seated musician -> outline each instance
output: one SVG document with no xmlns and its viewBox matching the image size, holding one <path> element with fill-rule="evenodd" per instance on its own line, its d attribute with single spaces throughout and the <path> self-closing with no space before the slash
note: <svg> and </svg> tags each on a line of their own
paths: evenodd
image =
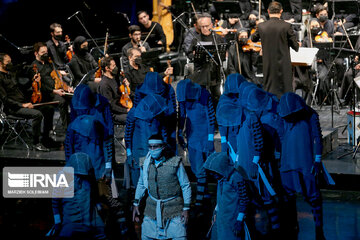
<svg viewBox="0 0 360 240">
<path fill-rule="evenodd" d="M 152 67 L 147 65 L 141 61 L 141 53 L 139 49 L 137 48 L 130 48 L 128 51 L 129 67 L 125 72 L 126 79 L 129 81 L 130 85 L 131 92 L 131 96 L 134 96 L 137 86 L 138 86 L 144 82 L 144 80 L 146 73 L 152 71 Z M 165 73 L 161 73 L 161 76 L 166 77 L 164 76 L 169 76 L 173 74 L 173 68 L 171 67 L 166 68 Z"/>
<path fill-rule="evenodd" d="M 74 76 L 73 86 L 76 87 L 80 82 L 84 75 L 90 71 L 96 69 L 98 65 L 94 58 L 89 52 L 88 42 L 84 36 L 79 36 L 74 39 L 73 45 L 74 55 L 69 64 L 69 66 Z M 95 74 L 91 76 L 88 80 L 81 83 L 88 84 L 92 91 L 95 92 L 98 86 L 98 84 L 101 80 L 101 78 L 95 78 Z"/>
<path fill-rule="evenodd" d="M 69 60 L 66 55 L 67 50 L 68 50 L 64 42 L 62 40 L 61 42 L 62 36 L 62 27 L 59 23 L 54 23 L 50 25 L 50 29 L 51 39 L 46 42 L 47 47 L 49 51 L 49 55 L 57 68 L 62 68 L 65 64 L 69 62 Z"/>
<path fill-rule="evenodd" d="M 149 18 L 149 14 L 145 11 L 139 11 L 137 14 L 138 20 L 141 24 L 140 27 L 143 34 L 147 35 L 151 30 L 154 26 L 154 28 L 147 41 L 149 44 L 151 48 L 162 47 L 166 47 L 166 37 L 162 27 L 159 23 L 150 20 Z"/>
<path fill-rule="evenodd" d="M 130 42 L 129 42 L 122 47 L 122 51 L 123 61 L 124 68 L 127 68 L 129 64 L 128 61 L 128 57 L 127 53 L 128 49 L 133 48 L 139 48 L 141 52 L 145 52 L 151 48 L 147 42 L 143 43 L 143 41 L 141 41 L 141 30 L 139 26 L 135 25 L 132 25 L 128 28 L 129 32 Z"/>
<path fill-rule="evenodd" d="M 254 51 L 251 46 L 248 45 L 248 33 L 247 29 L 243 28 L 239 30 L 238 39 L 238 46 L 239 56 L 237 53 L 237 48 L 235 44 L 230 47 L 228 51 L 228 67 L 227 72 L 228 74 L 237 73 L 241 73 L 247 80 L 257 84 L 259 83 L 259 80 L 256 78 L 254 68 L 253 70 L 252 55 Z M 239 65 L 239 58 L 240 60 L 241 70 L 240 72 Z"/>
<path fill-rule="evenodd" d="M 0 53 L 0 97 L 1 101 L 4 105 L 4 109 L 5 113 L 20 117 L 27 119 L 32 119 L 32 141 L 34 149 L 40 151 L 49 151 L 48 147 L 52 147 L 53 141 L 49 136 L 50 130 L 52 129 L 52 125 L 54 110 L 53 106 L 49 105 L 39 106 L 35 108 L 33 104 L 25 96 L 18 85 L 18 82 L 14 72 L 13 73 L 11 58 L 7 53 Z M 34 81 L 40 81 L 40 76 L 36 75 L 34 77 Z M 44 125 L 43 132 L 41 135 L 41 124 L 44 119 Z M 42 144 L 40 141 L 40 134 L 42 137 Z"/>
<path fill-rule="evenodd" d="M 64 129 L 67 129 L 70 120 L 68 106 L 69 106 L 70 96 L 64 96 L 73 92 L 71 86 L 66 92 L 63 88 L 55 89 L 55 81 L 51 75 L 61 76 L 61 73 L 56 74 L 54 67 L 49 61 L 48 50 L 46 45 L 41 42 L 37 42 L 39 43 L 34 44 L 34 49 L 35 59 L 31 66 L 36 65 L 41 78 L 41 86 L 40 90 L 42 95 L 42 102 L 60 101 L 57 105 L 59 109 L 60 115 Z M 30 75 L 31 77 L 35 75 L 35 73 L 33 70 Z"/>
<path fill-rule="evenodd" d="M 228 42 L 232 40 L 236 40 L 236 34 L 239 29 L 244 27 L 244 23 L 242 22 L 237 14 L 228 14 L 228 17 L 226 21 L 223 21 L 222 26 L 221 24 L 222 34 L 227 36 L 225 37 L 227 41 Z"/>
<path fill-rule="evenodd" d="M 119 90 L 119 85 L 116 79 L 117 73 L 118 75 L 119 70 L 113 58 L 111 57 L 106 57 L 101 60 L 101 68 L 103 71 L 102 79 L 100 82 L 98 91 L 102 95 L 108 99 L 114 121 L 115 122 L 125 125 L 126 121 L 127 113 L 130 109 L 125 107 L 120 104 L 120 101 L 122 94 Z M 127 79 L 120 80 L 127 86 L 129 86 Z"/>
<path fill-rule="evenodd" d="M 334 32 L 334 23 L 330 20 L 328 18 L 328 12 L 327 7 L 323 6 L 324 5 L 319 5 L 316 9 L 316 18 L 317 18 L 321 28 L 323 30 L 327 33 L 329 37 L 333 37 L 333 35 L 342 35 L 343 33 L 343 31 L 339 30 L 342 32 Z"/>
</svg>

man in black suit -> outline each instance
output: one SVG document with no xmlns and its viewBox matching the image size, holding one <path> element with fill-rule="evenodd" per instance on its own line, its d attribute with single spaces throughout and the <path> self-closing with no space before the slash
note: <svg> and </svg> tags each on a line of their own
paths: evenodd
<svg viewBox="0 0 360 240">
<path fill-rule="evenodd" d="M 267 21 L 258 25 L 258 30 L 252 35 L 252 41 L 256 42 L 261 38 L 263 54 L 264 91 L 265 90 L 274 94 L 280 99 L 280 98 L 284 93 L 293 91 L 292 82 L 292 69 L 290 55 L 290 47 L 297 51 L 300 46 L 292 29 L 290 24 L 280 19 L 281 15 L 283 11 L 282 6 L 279 2 L 274 1 L 269 4 L 268 11 L 270 19 Z"/>
</svg>

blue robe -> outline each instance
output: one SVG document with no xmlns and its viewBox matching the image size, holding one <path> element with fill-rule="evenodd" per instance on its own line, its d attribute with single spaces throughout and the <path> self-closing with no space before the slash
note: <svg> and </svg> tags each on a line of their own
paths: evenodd
<svg viewBox="0 0 360 240">
<path fill-rule="evenodd" d="M 174 152 L 176 154 L 177 145 L 176 140 L 177 113 L 177 105 L 176 101 L 175 92 L 171 84 L 166 84 L 163 80 L 162 76 L 156 72 L 148 72 L 146 75 L 143 83 L 137 87 L 135 94 L 134 101 L 134 107 L 136 107 L 143 98 L 150 94 L 156 94 L 162 96 L 165 100 L 167 107 L 164 112 L 164 116 L 166 119 L 166 128 L 168 139 L 168 143 L 171 148 Z"/>
<path fill-rule="evenodd" d="M 217 173 L 222 177 L 218 182 L 217 189 L 217 208 L 216 223 L 217 239 L 233 240 L 234 239 L 241 239 L 240 237 L 236 237 L 234 233 L 234 229 L 239 213 L 245 214 L 249 200 L 246 190 L 246 184 L 239 172 L 235 171 L 234 166 L 226 153 L 223 152 L 219 153 L 214 153 L 208 157 L 204 165 L 207 170 Z"/>
<path fill-rule="evenodd" d="M 104 232 L 104 224 L 97 212 L 95 205 L 96 205 L 97 193 L 95 185 L 96 184 L 93 180 L 91 161 L 88 155 L 84 153 L 75 153 L 70 157 L 65 166 L 74 168 L 74 181 L 70 184 L 74 185 L 74 198 L 53 198 L 52 203 L 55 223 L 61 223 L 61 229 L 58 237 L 74 237 L 85 236 L 90 239 L 106 239 Z"/>
</svg>

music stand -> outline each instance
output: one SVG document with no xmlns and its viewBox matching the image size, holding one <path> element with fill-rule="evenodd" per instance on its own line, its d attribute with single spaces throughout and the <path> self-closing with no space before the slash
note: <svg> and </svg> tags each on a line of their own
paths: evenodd
<svg viewBox="0 0 360 240">
<path fill-rule="evenodd" d="M 235 16 L 240 17 L 243 13 L 241 9 L 239 1 L 214 1 L 212 2 L 217 13 L 222 14 L 230 14 Z"/>
<path fill-rule="evenodd" d="M 212 61 L 209 55 L 203 48 L 198 45 L 195 46 L 194 62 L 199 63 L 207 63 Z M 223 44 L 218 44 L 220 58 L 223 62 L 226 58 L 226 52 L 228 44 L 222 43 Z M 202 43 L 206 50 L 208 50 L 212 55 L 216 55 L 217 54 L 216 50 L 216 46 L 210 43 L 211 44 L 205 44 L 208 42 L 204 42 Z"/>
</svg>

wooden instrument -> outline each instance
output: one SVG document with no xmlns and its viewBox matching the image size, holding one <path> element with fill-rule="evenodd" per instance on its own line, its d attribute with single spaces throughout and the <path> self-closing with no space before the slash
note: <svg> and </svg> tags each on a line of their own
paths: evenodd
<svg viewBox="0 0 360 240">
<path fill-rule="evenodd" d="M 251 42 L 253 41 L 249 39 L 247 42 L 247 44 L 242 46 L 242 50 L 245 52 L 253 51 L 257 52 L 260 52 L 262 48 L 261 42 L 255 42 L 257 43 Z"/>
<path fill-rule="evenodd" d="M 55 90 L 62 89 L 67 92 L 69 92 L 70 88 L 63 80 L 62 77 L 62 75 L 59 70 L 56 70 L 56 68 L 52 60 L 49 57 L 49 63 L 51 63 L 53 68 L 53 70 L 50 74 L 51 78 L 55 81 Z"/>
<path fill-rule="evenodd" d="M 123 83 L 125 82 L 121 82 L 121 84 L 119 88 L 119 90 L 122 94 L 120 99 L 119 102 L 122 106 L 128 109 L 130 109 L 133 107 L 133 103 L 130 97 L 130 88 Z M 120 74 L 123 78 L 125 78 L 125 74 L 124 73 L 122 60 L 120 60 L 121 69 Z"/>
<path fill-rule="evenodd" d="M 164 80 L 165 83 L 170 84 L 172 83 L 172 78 L 169 76 L 165 76 L 163 80 Z M 171 59 L 167 60 L 167 64 L 170 69 L 171 65 L 171 60 L 169 60 Z"/>
<path fill-rule="evenodd" d="M 95 73 L 95 78 L 101 78 L 102 75 L 101 62 L 103 58 L 100 58 L 98 61 L 98 69 Z M 105 39 L 104 48 L 104 57 L 106 54 L 108 43 L 108 38 L 109 34 L 108 33 L 108 28 L 107 30 Z"/>
<path fill-rule="evenodd" d="M 166 37 L 166 47 L 167 51 L 170 51 L 169 47 L 172 43 L 174 39 L 174 34 L 173 27 L 172 16 L 170 12 L 170 7 L 172 4 L 172 0 L 153 0 L 153 19 L 151 20 L 158 22 L 162 26 L 164 33 Z"/>
<path fill-rule="evenodd" d="M 66 55 L 69 61 L 71 60 L 74 54 L 74 52 L 69 50 L 66 52 Z M 71 41 L 69 37 L 69 35 L 65 35 L 65 40 L 69 45 L 70 47 L 71 43 L 70 43 Z"/>
<path fill-rule="evenodd" d="M 329 37 L 327 32 L 326 31 L 322 31 L 321 34 L 320 34 L 316 36 L 315 37 L 315 42 L 333 42 L 333 39 L 330 37 Z"/>
<path fill-rule="evenodd" d="M 40 90 L 41 88 L 41 79 L 40 81 L 36 81 L 36 78 L 38 78 L 38 68 L 36 64 L 33 65 L 33 69 L 34 71 L 36 76 L 34 78 L 32 84 L 32 88 L 33 92 L 31 98 L 31 102 L 34 103 L 40 103 L 42 99 L 42 95 Z"/>
</svg>

